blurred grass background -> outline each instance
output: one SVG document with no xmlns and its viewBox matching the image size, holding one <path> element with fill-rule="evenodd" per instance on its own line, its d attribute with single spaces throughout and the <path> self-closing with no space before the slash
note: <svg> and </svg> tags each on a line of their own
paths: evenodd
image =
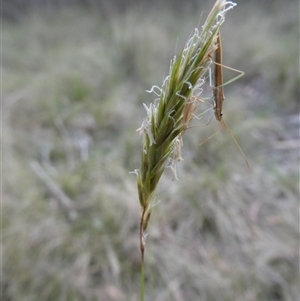
<svg viewBox="0 0 300 301">
<path fill-rule="evenodd" d="M 139 167 L 142 138 L 136 132 L 146 114 L 142 103 L 150 103 L 154 98 L 144 91 L 154 85 L 160 86 L 168 72 L 170 59 L 181 50 L 203 13 L 201 25 L 215 1 L 170 1 L 163 4 L 159 1 L 80 1 L 14 1 L 3 2 L 2 35 L 2 147 L 3 153 L 2 230 L 3 272 L 1 281 L 3 301 L 70 301 L 81 300 L 136 301 L 139 295 L 139 254 L 138 235 L 139 209 L 135 176 L 128 173 Z M 220 127 L 214 119 L 207 127 L 191 128 L 184 137 L 183 162 L 178 165 L 179 181 L 172 181 L 172 173 L 167 170 L 160 183 L 157 199 L 161 201 L 154 211 L 150 225 L 146 254 L 146 300 L 257 301 L 293 301 L 299 298 L 299 95 L 298 1 L 238 1 L 238 6 L 228 13 L 222 29 L 224 64 L 245 71 L 245 77 L 225 87 L 224 118 L 246 154 L 253 170 L 248 172 L 242 156 L 225 130 L 199 148 L 199 144 Z M 225 72 L 226 81 L 232 76 Z"/>
</svg>

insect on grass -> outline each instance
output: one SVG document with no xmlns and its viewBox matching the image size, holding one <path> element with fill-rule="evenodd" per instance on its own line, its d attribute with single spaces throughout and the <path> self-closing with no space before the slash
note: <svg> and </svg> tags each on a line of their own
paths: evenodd
<svg viewBox="0 0 300 301">
<path fill-rule="evenodd" d="M 214 134 L 201 143 L 200 145 L 203 144 L 214 136 L 219 133 L 223 126 L 231 137 L 244 158 L 244 159 L 249 170 L 250 170 L 250 166 L 248 161 L 244 153 L 238 143 L 233 134 L 223 119 L 223 115 L 222 111 L 223 107 L 223 103 L 225 99 L 224 92 L 224 86 L 238 79 L 244 75 L 244 72 L 236 69 L 225 66 L 222 63 L 222 48 L 220 32 L 217 37 L 217 43 L 218 47 L 215 52 L 215 61 L 213 61 L 214 65 L 215 65 L 214 70 L 214 75 L 213 80 L 214 78 L 213 93 L 214 105 L 213 107 L 216 120 L 220 122 L 222 127 Z M 240 74 L 227 82 L 223 84 L 223 73 L 222 69 L 223 67 L 236 72 L 240 73 Z"/>
</svg>

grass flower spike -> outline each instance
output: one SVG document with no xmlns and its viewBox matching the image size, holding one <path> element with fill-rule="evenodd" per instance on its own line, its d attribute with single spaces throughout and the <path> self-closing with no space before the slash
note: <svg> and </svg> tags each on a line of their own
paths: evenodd
<svg viewBox="0 0 300 301">
<path fill-rule="evenodd" d="M 226 12 L 237 4 L 229 1 L 219 0 L 215 4 L 204 25 L 201 34 L 196 27 L 193 35 L 187 43 L 184 49 L 177 59 L 175 56 L 171 64 L 170 71 L 161 88 L 155 86 L 148 92 L 153 92 L 158 98 L 148 106 L 144 105 L 147 112 L 147 116 L 142 125 L 137 131 L 143 135 L 143 146 L 141 160 L 141 166 L 137 176 L 139 199 L 144 215 L 144 219 L 142 222 L 142 227 L 145 231 L 147 227 L 146 223 L 149 218 L 151 210 L 151 201 L 155 190 L 161 176 L 166 166 L 175 159 L 180 161 L 182 159 L 180 153 L 182 135 L 187 130 L 189 122 L 194 118 L 194 113 L 199 103 L 201 90 L 201 87 L 205 81 L 204 76 L 211 63 L 211 57 L 217 47 L 216 41 L 220 26 L 224 21 Z M 173 152 L 174 156 L 170 157 Z"/>
<path fill-rule="evenodd" d="M 137 131 L 143 135 L 143 145 L 141 157 L 141 164 L 140 168 L 137 172 L 137 183 L 139 200 L 141 207 L 140 234 L 140 245 L 142 260 L 142 278 L 144 271 L 144 254 L 145 244 L 144 237 L 150 218 L 153 205 L 154 193 L 158 183 L 166 167 L 172 167 L 176 178 L 175 162 L 182 160 L 181 154 L 182 136 L 188 128 L 190 121 L 195 117 L 194 113 L 201 101 L 200 95 L 202 91 L 201 87 L 205 81 L 205 76 L 211 63 L 211 58 L 217 48 L 217 38 L 221 24 L 224 22 L 226 12 L 234 7 L 236 4 L 230 1 L 222 0 L 217 0 L 214 6 L 208 16 L 202 28 L 201 32 L 196 28 L 193 35 L 188 41 L 180 55 L 172 60 L 170 68 L 169 74 L 164 81 L 161 88 L 155 86 L 148 92 L 152 92 L 157 98 L 148 106 L 144 105 L 147 112 L 147 116 L 140 127 Z M 143 294 L 143 280 L 142 282 L 141 295 Z"/>
</svg>

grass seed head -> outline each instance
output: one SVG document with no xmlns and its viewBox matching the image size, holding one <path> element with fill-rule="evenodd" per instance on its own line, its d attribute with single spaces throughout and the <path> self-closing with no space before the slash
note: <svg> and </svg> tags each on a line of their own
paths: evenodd
<svg viewBox="0 0 300 301">
<path fill-rule="evenodd" d="M 149 92 L 154 94 L 156 98 L 149 106 L 144 105 L 147 112 L 147 116 L 140 127 L 137 131 L 143 135 L 143 146 L 141 158 L 141 164 L 137 180 L 140 204 L 144 212 L 148 208 L 159 180 L 165 168 L 169 166 L 174 172 L 175 179 L 176 177 L 175 161 L 181 161 L 182 136 L 187 129 L 191 120 L 195 118 L 194 113 L 201 101 L 200 95 L 202 91 L 201 87 L 205 81 L 205 75 L 211 63 L 211 57 L 217 48 L 216 40 L 221 25 L 224 21 L 226 12 L 235 6 L 236 4 L 230 1 L 222 0 L 218 0 L 211 11 L 202 27 L 201 33 L 197 27 L 179 56 L 175 56 L 171 62 L 169 74 L 164 81 L 161 87 L 153 86 Z M 146 230 L 150 215 L 148 215 L 143 225 L 143 230 Z"/>
</svg>

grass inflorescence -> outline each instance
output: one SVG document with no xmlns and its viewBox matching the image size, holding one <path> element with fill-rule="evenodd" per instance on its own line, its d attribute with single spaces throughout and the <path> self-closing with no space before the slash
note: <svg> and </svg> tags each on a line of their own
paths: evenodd
<svg viewBox="0 0 300 301">
<path fill-rule="evenodd" d="M 236 4 L 230 1 L 218 0 L 215 4 L 208 16 L 200 32 L 197 27 L 193 35 L 188 41 L 180 55 L 174 58 L 171 64 L 169 74 L 164 81 L 161 88 L 155 86 L 148 92 L 152 92 L 158 97 L 148 106 L 144 105 L 147 112 L 147 116 L 138 130 L 143 136 L 143 145 L 141 157 L 141 164 L 140 168 L 137 172 L 137 181 L 139 200 L 141 207 L 140 232 L 140 243 L 142 266 L 142 273 L 141 293 L 143 296 L 145 235 L 154 202 L 154 194 L 158 183 L 166 167 L 171 167 L 176 178 L 175 162 L 182 160 L 181 154 L 182 136 L 188 128 L 191 120 L 195 117 L 194 113 L 201 101 L 200 95 L 202 91 L 201 88 L 205 81 L 205 75 L 211 63 L 211 58 L 218 47 L 217 42 L 217 38 L 221 24 L 224 22 L 226 12 L 234 7 Z"/>
</svg>

